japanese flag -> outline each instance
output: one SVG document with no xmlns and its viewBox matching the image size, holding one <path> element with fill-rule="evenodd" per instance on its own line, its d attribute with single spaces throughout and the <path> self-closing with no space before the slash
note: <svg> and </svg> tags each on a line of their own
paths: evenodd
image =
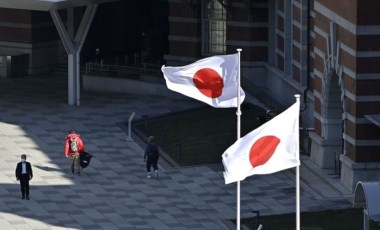
<svg viewBox="0 0 380 230">
<path fill-rule="evenodd" d="M 238 73 L 239 69 L 238 62 L 238 54 L 233 54 L 227 55 L 214 56 L 199 60 L 196 62 L 186 66 L 178 67 L 167 67 L 163 66 L 161 70 L 163 72 L 167 87 L 171 90 L 204 102 L 214 107 L 220 108 L 237 107 L 238 87 Z M 245 96 L 244 92 L 240 87 L 240 103 L 244 101 Z"/>
<path fill-rule="evenodd" d="M 224 172 L 225 183 L 227 184 L 243 180 L 247 177 L 256 174 L 269 174 L 273 173 L 300 165 L 299 156 L 299 110 L 300 104 L 298 99 L 296 103 L 280 114 L 248 134 L 238 140 L 223 153 L 222 158 L 225 171 Z"/>
</svg>

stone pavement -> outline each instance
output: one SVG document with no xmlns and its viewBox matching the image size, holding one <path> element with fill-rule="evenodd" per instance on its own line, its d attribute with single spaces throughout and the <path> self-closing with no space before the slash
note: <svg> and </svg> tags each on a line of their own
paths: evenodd
<svg viewBox="0 0 380 230">
<path fill-rule="evenodd" d="M 81 107 L 67 106 L 67 80 L 59 77 L 0 79 L 0 229 L 8 230 L 17 229 L 156 229 L 164 230 L 171 229 L 234 229 L 229 220 L 236 218 L 236 184 L 225 185 L 220 165 L 172 168 L 160 163 L 160 179 L 147 179 L 143 159 L 143 150 L 136 142 L 126 141 L 128 134 L 117 124 L 127 121 L 132 112 L 136 112 L 136 120 L 143 115 L 155 116 L 200 106 L 199 102 L 174 93 L 169 97 L 112 94 L 108 93 L 82 92 Z M 241 183 L 241 217 L 251 216 L 251 209 L 259 210 L 261 215 L 288 213 L 295 213 L 295 194 L 294 169 L 290 169 L 275 174 L 249 177 Z M 338 209 L 351 207 L 350 199 L 353 195 L 341 186 L 338 179 L 328 171 L 319 170 L 312 164 L 307 156 L 302 156 L 301 177 L 301 211 L 312 211 L 330 209 Z M 75 128 L 82 135 L 87 150 L 94 155 L 90 165 L 81 176 L 72 175 L 69 171 L 69 161 L 63 155 L 64 138 L 70 128 Z M 19 184 L 15 179 L 14 171 L 22 153 L 26 153 L 34 169 L 34 177 L 31 183 L 31 200 L 21 200 Z"/>
</svg>

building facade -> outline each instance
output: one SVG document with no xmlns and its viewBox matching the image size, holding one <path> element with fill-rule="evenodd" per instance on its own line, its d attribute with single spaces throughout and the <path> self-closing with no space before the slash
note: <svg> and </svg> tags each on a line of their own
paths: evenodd
<svg viewBox="0 0 380 230">
<path fill-rule="evenodd" d="M 62 46 L 57 31 L 51 18 L 49 12 L 14 9 L 0 8 L 0 77 L 12 77 L 8 75 L 37 74 L 46 72 L 48 67 L 60 59 L 65 58 L 65 51 Z M 17 67 L 14 67 L 11 71 L 10 69 L 15 63 Z"/>
<path fill-rule="evenodd" d="M 294 100 L 293 94 L 300 94 L 302 102 L 301 108 L 302 126 L 312 128 L 313 132 L 309 132 L 310 147 L 308 152 L 312 161 L 320 168 L 337 168 L 341 177 L 341 184 L 353 191 L 358 180 L 380 180 L 380 130 L 378 121 L 380 110 L 380 68 L 377 63 L 380 57 L 380 48 L 376 41 L 380 35 L 380 18 L 376 16 L 380 6 L 380 2 L 367 0 L 262 0 L 255 1 L 245 0 L 169 0 L 169 51 L 165 58 L 168 65 L 180 65 L 189 63 L 205 56 L 234 53 L 237 48 L 242 48 L 241 59 L 242 77 L 262 89 L 275 100 L 284 105 L 290 105 Z"/>
<path fill-rule="evenodd" d="M 151 41 L 155 41 L 155 60 L 161 60 L 160 54 L 165 53 L 164 62 L 168 65 L 185 65 L 207 56 L 236 53 L 238 48 L 242 48 L 241 57 L 242 81 L 253 85 L 285 108 L 294 102 L 294 94 L 301 94 L 301 125 L 311 129 L 307 136 L 310 144 L 307 150 L 311 160 L 319 167 L 330 169 L 337 168 L 341 177 L 341 183 L 352 191 L 359 180 L 380 180 L 380 74 L 380 46 L 377 41 L 380 36 L 380 18 L 377 14 L 380 9 L 380 1 L 364 0 L 189 0 L 145 1 L 133 0 L 115 3 L 107 8 L 100 8 L 94 22 L 95 28 L 90 29 L 88 42 L 84 44 L 84 53 L 81 60 L 86 59 L 85 55 L 91 56 L 94 49 L 100 45 L 102 51 L 126 57 L 137 52 L 133 47 L 142 47 L 141 38 L 147 31 L 152 34 Z M 16 74 L 35 74 L 45 72 L 60 60 L 67 58 L 55 26 L 48 12 L 28 10 L 0 8 L 0 76 L 7 77 L 12 57 L 19 66 L 25 66 L 25 71 Z M 103 34 L 107 13 L 112 21 L 126 21 L 128 25 L 132 19 L 117 19 L 115 15 L 123 15 L 127 9 L 141 15 L 146 4 L 151 5 L 150 12 L 141 25 L 128 26 L 118 25 L 118 34 L 125 28 L 130 30 L 110 42 L 102 43 L 105 37 L 111 37 L 112 31 Z M 68 28 L 77 28 L 75 17 L 64 17 L 70 14 L 79 15 L 83 14 L 83 9 L 78 12 L 62 11 L 61 15 Z M 161 18 L 168 15 L 168 26 Z M 129 45 L 135 41 L 139 43 L 131 48 Z M 167 42 L 162 40 L 167 34 Z M 127 43 L 124 38 L 131 39 Z M 133 10 L 138 6 L 140 10 Z M 67 19 L 74 18 L 74 22 Z M 158 20 L 161 27 L 157 27 Z"/>
</svg>

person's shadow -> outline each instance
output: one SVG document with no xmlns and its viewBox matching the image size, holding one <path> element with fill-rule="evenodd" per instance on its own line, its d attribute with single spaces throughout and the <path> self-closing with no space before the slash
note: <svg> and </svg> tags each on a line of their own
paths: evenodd
<svg viewBox="0 0 380 230">
<path fill-rule="evenodd" d="M 18 183 L 0 183 L 0 199 L 4 201 L 2 201 L 0 207 L 0 212 L 7 213 L 19 216 L 23 218 L 31 219 L 35 221 L 40 222 L 47 225 L 61 227 L 68 227 L 65 223 L 58 222 L 53 214 L 47 210 L 39 213 L 34 211 L 39 209 L 41 204 L 46 204 L 51 202 L 51 196 L 55 192 L 67 189 L 67 185 L 56 185 L 52 186 L 38 185 L 34 185 L 33 178 L 30 182 L 30 200 L 21 199 L 21 193 L 19 181 L 14 181 Z M 0 229 L 5 229 L 7 228 L 0 227 Z M 68 199 L 66 202 L 70 202 Z M 17 227 L 17 224 L 14 225 Z"/>
<path fill-rule="evenodd" d="M 57 172 L 60 173 L 67 171 L 62 168 L 38 165 L 32 164 L 32 167 L 34 176 L 30 181 L 30 200 L 21 199 L 21 192 L 20 183 L 16 178 L 8 177 L 12 181 L 7 183 L 0 182 L 0 213 L 7 213 L 34 220 L 50 226 L 65 227 L 69 227 L 68 223 L 58 221 L 53 212 L 49 212 L 50 208 L 45 208 L 45 210 L 41 210 L 41 206 L 48 204 L 48 206 L 54 202 L 58 202 L 58 204 L 65 203 L 70 205 L 73 197 L 77 198 L 82 197 L 83 193 L 87 194 L 91 192 L 88 188 L 83 188 L 78 192 L 77 190 L 75 195 L 71 194 L 67 196 L 59 196 L 60 192 L 69 189 L 75 189 L 71 186 L 77 186 L 77 176 L 70 177 L 69 174 L 63 177 L 72 181 L 67 183 L 56 185 L 42 185 L 37 177 L 39 169 L 40 170 L 53 173 Z M 79 208 L 73 205 L 74 211 L 79 213 Z M 91 172 L 86 172 L 87 176 L 93 175 Z M 65 210 L 64 213 L 69 214 L 70 210 Z M 33 210 L 40 210 L 39 213 Z M 88 178 L 84 178 L 84 180 L 88 180 Z M 14 227 L 18 227 L 16 223 Z M 0 230 L 4 228 L 0 226 Z M 61 197 L 56 198 L 57 196 Z"/>
<path fill-rule="evenodd" d="M 34 165 L 34 167 L 38 168 L 38 169 L 50 172 L 63 172 L 65 171 L 59 168 L 55 168 L 46 166 Z"/>
</svg>

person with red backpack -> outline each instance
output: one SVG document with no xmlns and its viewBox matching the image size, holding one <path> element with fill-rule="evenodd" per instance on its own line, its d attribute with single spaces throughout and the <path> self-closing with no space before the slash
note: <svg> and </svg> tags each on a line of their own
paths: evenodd
<svg viewBox="0 0 380 230">
<path fill-rule="evenodd" d="M 84 150 L 84 145 L 82 140 L 79 134 L 77 134 L 75 130 L 70 130 L 68 135 L 66 136 L 65 141 L 65 147 L 64 152 L 66 156 L 71 158 L 70 163 L 70 168 L 72 173 L 74 173 L 74 169 L 76 166 L 77 170 L 77 175 L 81 175 L 80 155 Z"/>
</svg>

